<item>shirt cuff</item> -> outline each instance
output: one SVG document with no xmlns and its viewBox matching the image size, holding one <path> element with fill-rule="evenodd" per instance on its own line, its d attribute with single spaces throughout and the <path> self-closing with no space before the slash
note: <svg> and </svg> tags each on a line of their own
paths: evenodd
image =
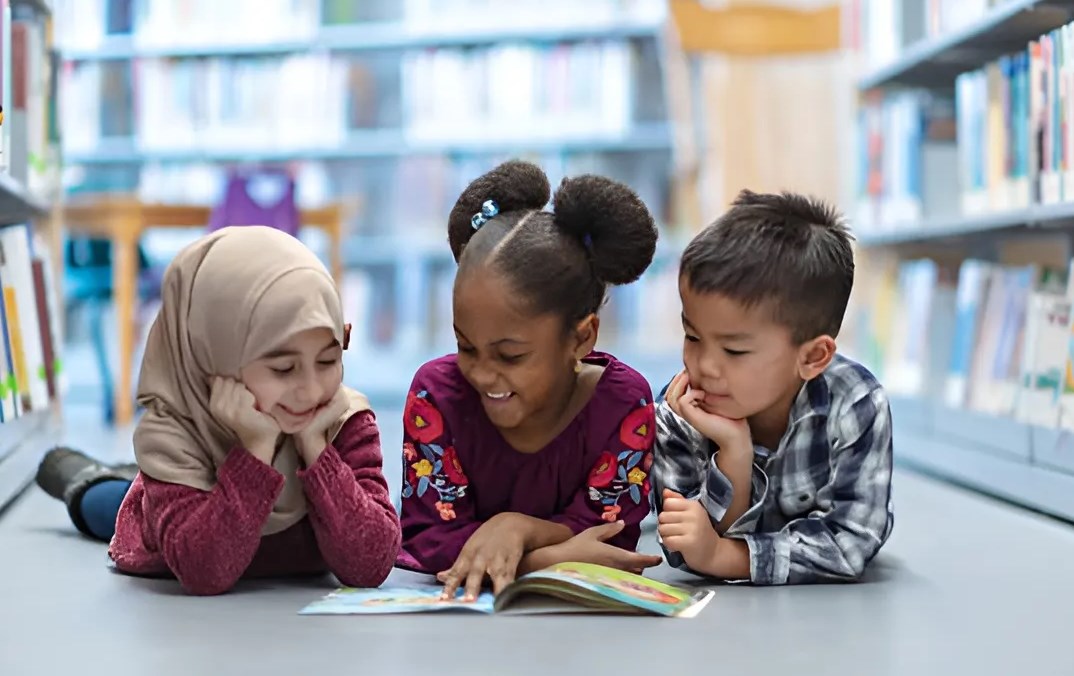
<svg viewBox="0 0 1074 676">
<path fill-rule="evenodd" d="M 786 584 L 789 578 L 791 545 L 790 536 L 784 533 L 760 533 L 744 535 L 743 538 L 748 545 L 750 556 L 750 570 L 751 582 L 758 585 L 781 585 Z"/>
<path fill-rule="evenodd" d="M 730 480 L 719 468 L 716 462 L 715 453 L 709 460 L 703 489 L 699 498 L 715 525 L 723 519 L 733 500 L 733 486 Z"/>
</svg>

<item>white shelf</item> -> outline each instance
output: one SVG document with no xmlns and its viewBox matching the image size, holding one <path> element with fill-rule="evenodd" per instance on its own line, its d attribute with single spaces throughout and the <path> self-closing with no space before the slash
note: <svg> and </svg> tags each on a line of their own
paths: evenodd
<svg viewBox="0 0 1074 676">
<path fill-rule="evenodd" d="M 894 427 L 894 451 L 895 461 L 944 479 L 1065 520 L 1074 521 L 1074 436 L 1061 430 L 1031 426 L 1009 418 L 947 408 L 928 400 L 891 396 Z"/>
<path fill-rule="evenodd" d="M 655 37 L 663 26 L 663 19 L 644 18 L 586 23 L 582 21 L 562 25 L 497 27 L 488 30 L 476 25 L 450 29 L 416 29 L 400 22 L 371 22 L 363 25 L 322 26 L 312 38 L 259 43 L 245 42 L 223 44 L 140 46 L 128 35 L 107 37 L 97 48 L 62 50 L 63 59 L 74 61 L 125 60 L 139 58 L 172 58 L 218 56 L 248 56 L 282 54 L 319 50 L 344 52 L 486 45 L 510 41 L 535 43 L 580 41 L 594 39 L 621 39 Z"/>
<path fill-rule="evenodd" d="M 633 152 L 655 150 L 671 150 L 671 132 L 666 122 L 640 123 L 625 133 L 587 134 L 552 136 L 535 135 L 506 138 L 463 139 L 459 138 L 425 139 L 410 138 L 404 131 L 389 129 L 354 132 L 341 144 L 326 147 L 265 149 L 216 147 L 200 149 L 143 150 L 127 139 L 110 140 L 103 142 L 94 150 L 67 153 L 65 159 L 68 165 L 125 164 L 147 162 L 247 161 L 335 160 L 449 153 L 466 154 L 551 151 L 556 152 Z"/>
<path fill-rule="evenodd" d="M 47 207 L 31 195 L 23 185 L 6 173 L 0 173 L 0 227 L 8 225 L 25 223 L 46 213 Z"/>
<path fill-rule="evenodd" d="M 1026 48 L 1029 41 L 1074 20 L 1074 0 L 1007 0 L 984 14 L 975 21 L 946 35 L 923 40 L 908 47 L 891 63 L 876 69 L 860 80 L 858 86 L 861 91 L 897 85 L 952 88 L 955 76 L 959 73 L 976 69 L 1004 54 Z"/>
<path fill-rule="evenodd" d="M 0 423 L 0 513 L 6 508 L 32 481 L 40 460 L 50 446 L 50 432 L 51 412 L 46 411 L 28 413 L 12 421 Z"/>
<path fill-rule="evenodd" d="M 945 241 L 953 241 L 999 235 L 1036 228 L 1069 228 L 1074 226 L 1074 201 L 1050 205 L 1037 205 L 1023 209 L 927 221 L 917 224 L 907 224 L 884 229 L 869 228 L 855 234 L 858 242 L 866 246 L 880 246 Z"/>
</svg>

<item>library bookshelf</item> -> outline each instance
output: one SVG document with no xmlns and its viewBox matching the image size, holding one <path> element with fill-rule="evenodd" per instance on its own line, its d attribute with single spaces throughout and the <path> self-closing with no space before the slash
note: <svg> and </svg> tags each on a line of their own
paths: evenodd
<svg viewBox="0 0 1074 676">
<path fill-rule="evenodd" d="M 875 370 L 891 392 L 897 462 L 1062 519 L 1074 521 L 1074 287 L 1071 262 L 1074 243 L 1074 88 L 1074 2 L 1063 0 L 867 0 L 846 4 L 861 19 L 852 38 L 864 73 L 858 80 L 859 114 L 855 165 L 859 167 L 854 227 L 859 247 L 859 277 L 845 327 L 848 351 Z"/>
<path fill-rule="evenodd" d="M 58 214 L 58 130 L 55 124 L 55 66 L 58 62 L 51 41 L 51 5 L 41 0 L 0 0 L 0 89 L 4 114 L 0 130 L 0 347 L 0 511 L 7 507 L 30 483 L 39 460 L 53 440 L 62 420 L 61 398 L 64 389 L 62 308 L 60 283 L 62 234 Z"/>
</svg>

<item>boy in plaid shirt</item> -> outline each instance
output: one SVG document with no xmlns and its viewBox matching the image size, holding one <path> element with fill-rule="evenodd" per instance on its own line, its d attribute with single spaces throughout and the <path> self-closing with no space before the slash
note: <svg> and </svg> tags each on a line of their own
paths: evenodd
<svg viewBox="0 0 1074 676">
<path fill-rule="evenodd" d="M 657 434 L 651 477 L 661 543 L 670 564 L 704 576 L 769 585 L 856 580 L 890 535 L 893 523 L 891 500 L 892 433 L 889 405 L 882 387 L 864 367 L 836 353 L 836 341 L 853 283 L 854 265 L 849 233 L 840 216 L 829 206 L 796 194 L 757 194 L 744 190 L 725 214 L 693 239 L 682 256 L 680 272 L 685 369 L 667 385 L 657 409 Z"/>
</svg>

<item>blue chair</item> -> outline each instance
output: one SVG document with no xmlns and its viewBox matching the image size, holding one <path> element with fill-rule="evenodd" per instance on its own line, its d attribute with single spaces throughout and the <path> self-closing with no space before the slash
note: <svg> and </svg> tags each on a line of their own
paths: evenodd
<svg viewBox="0 0 1074 676">
<path fill-rule="evenodd" d="M 103 322 L 104 311 L 113 298 L 111 242 L 105 239 L 85 238 L 70 238 L 65 244 L 64 286 L 68 312 L 80 306 L 85 306 L 89 311 L 89 321 L 90 335 L 99 372 L 104 399 L 104 419 L 110 426 L 114 421 L 114 385 L 109 362 Z M 163 271 L 151 265 L 143 248 L 138 245 L 139 285 L 138 293 L 143 302 L 159 299 Z"/>
</svg>

